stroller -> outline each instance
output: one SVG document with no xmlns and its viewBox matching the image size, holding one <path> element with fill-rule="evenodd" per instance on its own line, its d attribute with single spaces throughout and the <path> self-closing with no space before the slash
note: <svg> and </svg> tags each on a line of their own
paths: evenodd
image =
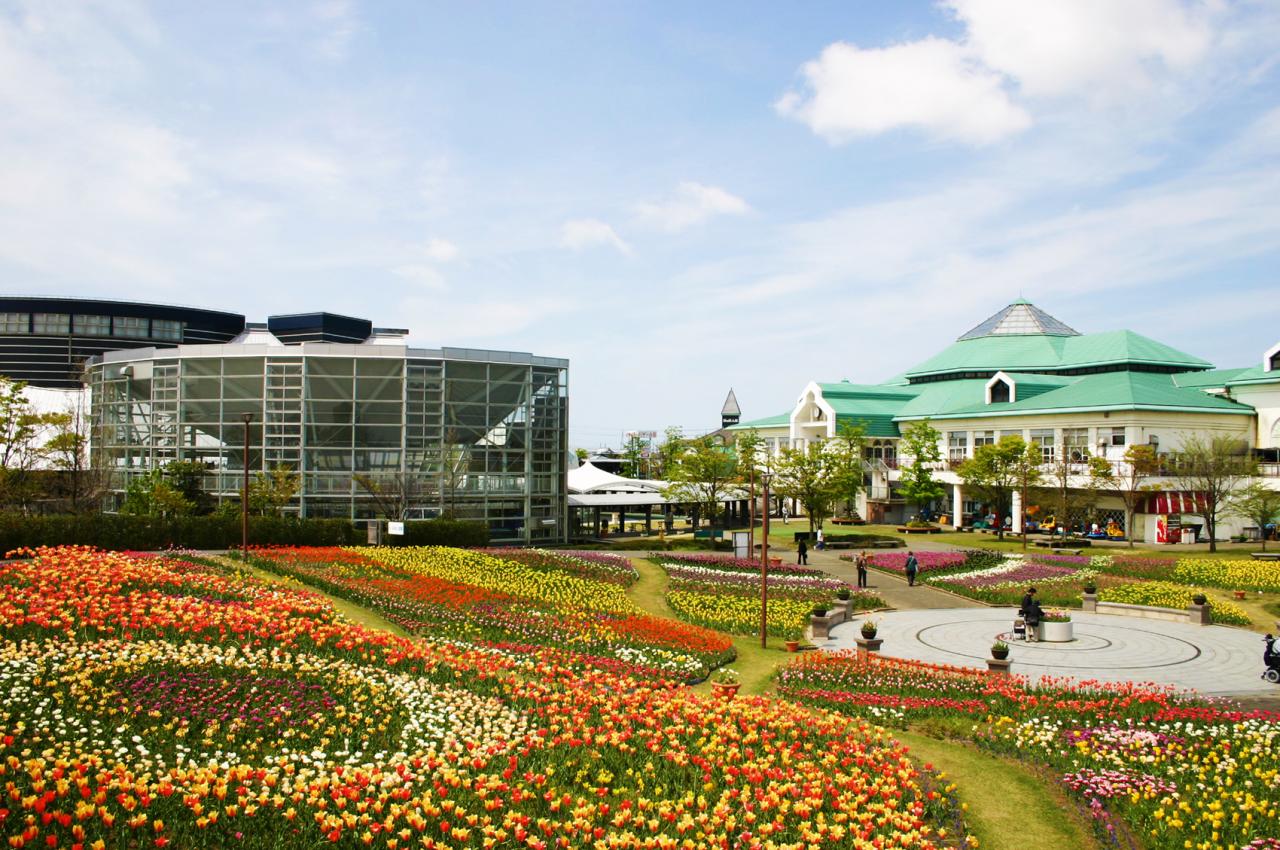
<svg viewBox="0 0 1280 850">
<path fill-rule="evenodd" d="M 1280 683 L 1280 653 L 1275 646 L 1276 638 L 1269 634 L 1264 637 L 1265 646 L 1263 660 L 1266 668 L 1261 677 L 1271 683 Z"/>
</svg>

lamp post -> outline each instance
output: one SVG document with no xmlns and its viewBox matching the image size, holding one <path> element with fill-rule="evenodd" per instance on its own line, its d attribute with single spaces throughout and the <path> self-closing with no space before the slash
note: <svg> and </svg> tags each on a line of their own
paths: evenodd
<svg viewBox="0 0 1280 850">
<path fill-rule="evenodd" d="M 755 470 L 753 465 L 749 472 L 750 484 L 750 496 L 748 504 L 748 551 L 752 556 L 754 553 L 754 511 L 756 494 L 755 489 Z"/>
<path fill-rule="evenodd" d="M 770 472 L 764 471 L 761 475 L 763 490 L 762 545 L 761 568 L 761 612 L 760 635 L 762 649 L 767 647 L 767 610 L 768 602 L 767 585 L 769 557 L 768 540 L 770 511 L 769 506 L 770 502 L 769 487 L 771 476 Z"/>
<path fill-rule="evenodd" d="M 249 453 L 250 447 L 249 430 L 253 413 L 247 412 L 242 415 L 244 426 L 243 481 L 241 498 L 242 512 L 242 558 L 247 564 L 248 534 L 248 509 L 249 487 Z"/>
</svg>

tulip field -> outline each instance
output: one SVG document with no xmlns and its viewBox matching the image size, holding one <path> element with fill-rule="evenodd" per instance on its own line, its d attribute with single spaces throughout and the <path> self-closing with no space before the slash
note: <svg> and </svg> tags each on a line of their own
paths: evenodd
<svg viewBox="0 0 1280 850">
<path fill-rule="evenodd" d="M 615 630 L 615 617 L 635 616 L 611 590 L 626 581 L 614 564 L 599 565 L 613 578 L 582 587 L 591 564 L 560 568 L 550 555 L 522 555 L 527 561 L 453 550 L 290 550 L 259 554 L 290 574 L 319 578 L 354 595 L 359 582 L 379 605 L 402 593 L 401 619 L 423 625 L 422 637 L 400 637 L 347 622 L 322 595 L 169 554 L 152 556 L 55 547 L 0 564 L 0 765 L 4 786 L 0 830 L 12 848 L 312 848 L 317 847 L 532 848 L 954 848 L 968 844 L 948 783 L 914 763 L 885 731 L 857 718 L 762 697 L 713 699 L 656 677 L 647 666 L 593 666 L 582 659 L 604 631 L 564 647 L 549 639 L 571 623 L 559 620 L 544 634 L 524 622 L 504 641 L 492 621 L 477 634 L 448 624 L 486 605 L 515 610 L 517 621 L 557 618 L 569 604 L 591 604 L 591 614 Z M 660 635 L 681 652 L 715 654 Z M 679 641 L 700 633 L 674 623 Z M 635 628 L 647 653 L 651 629 Z"/>
<path fill-rule="evenodd" d="M 666 600 L 670 608 L 689 622 L 735 634 L 755 634 L 759 631 L 761 616 L 760 591 L 761 572 L 758 561 L 685 553 L 660 553 L 653 558 L 667 572 L 670 582 Z M 851 589 L 848 585 L 816 568 L 793 564 L 770 566 L 767 580 L 769 600 L 768 633 L 778 637 L 800 636 L 816 603 L 830 603 L 841 589 Z M 883 600 L 867 592 L 853 592 L 850 597 L 853 610 L 871 610 L 885 606 Z"/>
<path fill-rule="evenodd" d="M 1280 847 L 1280 713 L 1242 712 L 1223 704 L 1189 698 L 1155 686 L 1052 682 L 1032 688 L 1020 677 L 989 677 L 981 671 L 841 653 L 821 653 L 800 658 L 780 672 L 779 693 L 791 700 L 881 722 L 905 723 L 938 720 L 991 752 L 1046 767 L 1089 815 L 1106 846 L 1226 850 Z"/>
<path fill-rule="evenodd" d="M 570 653 L 577 664 L 619 671 L 638 678 L 691 680 L 705 678 L 711 669 L 733 659 L 731 640 L 708 629 L 646 614 L 636 607 L 624 590 L 637 576 L 629 561 L 619 556 L 522 550 L 480 551 L 425 547 L 358 549 L 298 547 L 256 551 L 252 563 L 272 572 L 291 577 L 378 612 L 410 633 L 488 651 L 520 654 L 536 647 L 555 647 Z"/>
</svg>

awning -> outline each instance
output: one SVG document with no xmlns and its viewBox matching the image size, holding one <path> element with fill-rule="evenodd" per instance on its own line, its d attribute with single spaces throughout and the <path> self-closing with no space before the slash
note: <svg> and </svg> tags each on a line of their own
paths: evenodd
<svg viewBox="0 0 1280 850">
<path fill-rule="evenodd" d="M 1148 496 L 1142 512 L 1149 514 L 1202 514 L 1206 507 L 1205 494 L 1201 492 L 1183 491 L 1156 492 Z"/>
</svg>

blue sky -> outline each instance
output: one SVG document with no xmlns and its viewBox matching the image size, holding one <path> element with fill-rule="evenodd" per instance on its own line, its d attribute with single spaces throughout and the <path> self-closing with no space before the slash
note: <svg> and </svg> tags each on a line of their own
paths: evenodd
<svg viewBox="0 0 1280 850">
<path fill-rule="evenodd" d="M 1269 2 L 962 0 L 940 3 L 256 3 L 0 2 L 0 271 L 5 292 L 132 298 L 266 314 L 324 309 L 409 328 L 415 344 L 511 348 L 570 358 L 573 444 L 617 443 L 624 429 L 711 428 L 732 385 L 748 418 L 786 411 L 808 379 L 877 382 L 928 356 L 1019 295 L 1083 332 L 1127 327 L 1226 366 L 1252 364 L 1280 338 L 1280 8 Z"/>
</svg>

